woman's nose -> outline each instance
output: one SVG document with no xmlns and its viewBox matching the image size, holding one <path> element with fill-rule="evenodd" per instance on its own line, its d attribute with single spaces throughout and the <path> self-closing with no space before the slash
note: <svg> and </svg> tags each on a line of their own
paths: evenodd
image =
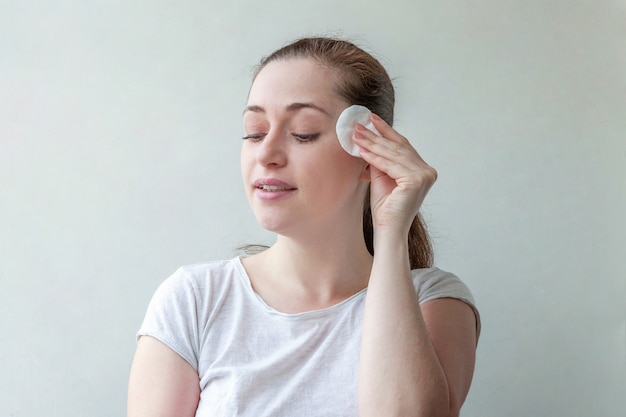
<svg viewBox="0 0 626 417">
<path fill-rule="evenodd" d="M 257 149 L 257 161 L 264 166 L 283 166 L 286 162 L 286 143 L 280 132 L 276 131 L 270 131 L 261 141 Z"/>
</svg>

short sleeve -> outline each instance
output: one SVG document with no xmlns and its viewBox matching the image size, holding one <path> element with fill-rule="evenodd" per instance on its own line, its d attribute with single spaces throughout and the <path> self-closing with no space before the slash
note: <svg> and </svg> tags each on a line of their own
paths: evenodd
<svg viewBox="0 0 626 417">
<path fill-rule="evenodd" d="M 158 287 L 150 302 L 143 322 L 137 334 L 137 340 L 142 336 L 151 336 L 168 346 L 188 362 L 194 369 L 198 370 L 198 359 L 197 354 L 199 345 L 196 292 L 191 282 L 182 269 L 179 269 Z"/>
<path fill-rule="evenodd" d="M 454 274 L 435 268 L 419 269 L 412 271 L 414 283 L 417 291 L 420 304 L 432 300 L 442 298 L 454 298 L 464 302 L 470 306 L 474 312 L 476 319 L 476 324 L 477 336 L 480 335 L 481 327 L 480 315 L 473 296 L 468 287 Z"/>
</svg>

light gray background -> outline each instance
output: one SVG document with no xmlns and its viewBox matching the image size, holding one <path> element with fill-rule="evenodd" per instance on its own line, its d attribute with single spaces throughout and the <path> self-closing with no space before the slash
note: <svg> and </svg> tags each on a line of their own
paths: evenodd
<svg viewBox="0 0 626 417">
<path fill-rule="evenodd" d="M 29 1 L 5 0 L 0 3 L 0 417 L 124 416 L 128 372 L 135 346 L 135 334 L 154 289 L 180 264 L 230 257 L 239 244 L 271 241 L 249 212 L 238 172 L 242 114 L 252 67 L 262 55 L 301 35 L 332 34 L 351 38 L 380 58 L 394 78 L 398 93 L 396 126 L 441 174 L 423 207 L 436 243 L 438 265 L 459 274 L 474 291 L 484 320 L 474 383 L 461 415 L 468 417 L 533 416 L 624 417 L 626 392 L 626 167 L 626 1 L 504 0 L 342 1 L 169 1 L 157 0 Z"/>
</svg>

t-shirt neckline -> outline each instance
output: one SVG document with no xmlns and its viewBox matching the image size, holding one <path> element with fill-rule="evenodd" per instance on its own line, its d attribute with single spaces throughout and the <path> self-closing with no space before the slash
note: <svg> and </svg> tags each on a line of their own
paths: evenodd
<svg viewBox="0 0 626 417">
<path fill-rule="evenodd" d="M 365 296 L 367 288 L 361 290 L 347 298 L 337 303 L 325 308 L 295 313 L 287 313 L 279 311 L 266 303 L 263 299 L 253 288 L 250 278 L 241 261 L 241 256 L 236 256 L 233 261 L 239 273 L 240 280 L 249 296 L 253 297 L 261 306 L 268 313 L 289 319 L 300 319 L 317 318 L 328 315 L 333 314 L 342 310 L 351 304 L 355 303 L 359 299 Z"/>
</svg>

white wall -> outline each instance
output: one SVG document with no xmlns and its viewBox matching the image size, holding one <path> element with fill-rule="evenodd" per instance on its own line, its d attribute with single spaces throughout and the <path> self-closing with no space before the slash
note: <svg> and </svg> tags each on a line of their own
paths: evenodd
<svg viewBox="0 0 626 417">
<path fill-rule="evenodd" d="M 269 240 L 248 210 L 239 178 L 240 121 L 252 67 L 260 57 L 299 35 L 331 33 L 351 38 L 380 57 L 396 80 L 398 99 L 396 127 L 413 141 L 424 157 L 438 169 L 441 177 L 424 206 L 437 246 L 439 266 L 459 274 L 473 289 L 484 320 L 474 384 L 462 413 L 465 417 L 512 416 L 624 416 L 626 392 L 626 104 L 626 4 L 623 0 L 601 1 L 532 0 L 337 2 L 251 1 L 29 1 L 7 0 L 0 3 L 0 417 L 124 415 L 129 365 L 135 348 L 134 337 L 154 288 L 180 264 L 229 257 L 238 244 Z"/>
</svg>

